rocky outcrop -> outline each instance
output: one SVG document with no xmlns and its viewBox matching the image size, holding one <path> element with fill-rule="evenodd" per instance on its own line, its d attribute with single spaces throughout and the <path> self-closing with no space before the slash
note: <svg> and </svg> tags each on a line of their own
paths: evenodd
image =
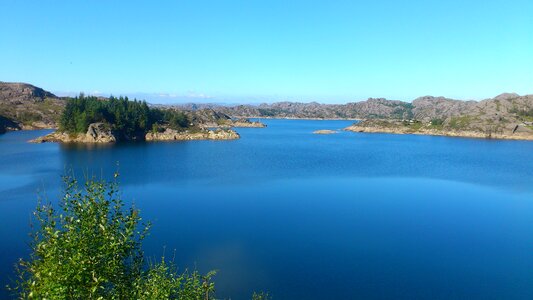
<svg viewBox="0 0 533 300">
<path fill-rule="evenodd" d="M 441 97 L 423 96 L 412 101 L 412 112 L 411 116 L 404 119 L 415 119 L 423 121 L 430 121 L 437 118 L 444 119 L 449 117 L 461 115 L 468 111 L 472 110 L 476 106 L 477 102 L 473 101 L 465 101 L 455 100 Z"/>
<path fill-rule="evenodd" d="M 333 134 L 338 133 L 337 131 L 333 130 L 317 130 L 312 133 L 317 134 Z"/>
<path fill-rule="evenodd" d="M 253 122 L 248 119 L 242 118 L 232 121 L 230 126 L 232 127 L 236 127 L 247 128 L 247 127 L 252 128 L 264 128 L 267 126 L 263 123 L 258 121 L 253 121 Z"/>
<path fill-rule="evenodd" d="M 90 142 L 99 143 L 105 143 L 116 142 L 116 138 L 113 134 L 108 124 L 100 123 L 94 123 L 89 125 L 86 135 L 86 137 Z"/>
<path fill-rule="evenodd" d="M 90 124 L 86 133 L 72 134 L 57 131 L 42 137 L 40 137 L 29 142 L 38 143 L 48 142 L 71 143 L 113 143 L 117 141 L 117 139 L 110 129 L 108 124 L 100 123 L 94 123 Z"/>
<path fill-rule="evenodd" d="M 199 140 L 231 140 L 240 138 L 239 134 L 233 130 L 229 129 L 225 129 L 209 130 L 204 129 L 193 131 L 180 131 L 168 128 L 167 128 L 160 132 L 148 132 L 145 137 L 145 141 L 176 141 Z"/>
<path fill-rule="evenodd" d="M 21 129 L 19 125 L 8 118 L 4 117 L 0 115 L 0 134 L 2 134 L 8 131 L 20 130 Z"/>
<path fill-rule="evenodd" d="M 198 109 L 200 110 L 188 111 L 184 111 L 191 123 L 197 126 L 206 127 L 216 127 L 230 125 L 231 121 L 231 117 L 221 112 L 218 112 L 212 109 Z"/>
<path fill-rule="evenodd" d="M 29 84 L 23 83 L 16 83 L 0 82 L 0 99 L 8 99 L 11 101 L 18 101 L 22 102 L 29 101 L 42 101 L 47 98 L 57 98 L 55 95 L 38 87 Z"/>
</svg>

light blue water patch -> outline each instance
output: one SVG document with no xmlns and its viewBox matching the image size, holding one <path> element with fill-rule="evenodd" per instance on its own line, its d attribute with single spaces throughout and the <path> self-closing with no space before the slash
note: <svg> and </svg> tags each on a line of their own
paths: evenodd
<svg viewBox="0 0 533 300">
<path fill-rule="evenodd" d="M 0 192 L 16 188 L 27 185 L 32 182 L 32 176 L 30 175 L 21 175 L 5 174 L 1 174 L 0 172 L 0 182 L 2 182 L 2 184 L 0 184 Z"/>
</svg>

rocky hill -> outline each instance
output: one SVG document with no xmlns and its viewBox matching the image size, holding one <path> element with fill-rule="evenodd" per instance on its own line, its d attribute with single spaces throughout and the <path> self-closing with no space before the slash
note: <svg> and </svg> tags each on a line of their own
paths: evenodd
<svg viewBox="0 0 533 300">
<path fill-rule="evenodd" d="M 0 131 L 19 129 L 55 128 L 60 115 L 65 105 L 65 100 L 56 96 L 53 94 L 42 89 L 29 84 L 0 82 Z"/>
<path fill-rule="evenodd" d="M 260 118 L 339 119 L 393 119 L 397 120 L 408 119 L 414 119 L 428 122 L 434 119 L 446 120 L 452 117 L 470 115 L 494 120 L 494 116 L 522 119 L 516 117 L 523 117 L 527 115 L 527 111 L 533 107 L 533 95 L 521 96 L 514 94 L 503 94 L 494 98 L 481 101 L 468 101 L 456 100 L 442 97 L 424 96 L 409 102 L 379 98 L 371 98 L 365 101 L 355 102 L 344 104 L 321 104 L 314 102 L 309 103 L 289 102 L 279 102 L 270 104 L 250 105 L 224 106 L 213 104 L 192 104 L 176 106 L 182 109 L 193 111 L 208 109 L 233 117 Z"/>
<path fill-rule="evenodd" d="M 380 132 L 422 134 L 491 138 L 514 139 L 533 139 L 533 95 L 520 96 L 516 94 L 502 94 L 496 97 L 478 102 L 474 101 L 461 101 L 439 97 L 433 97 L 427 96 L 416 99 L 412 102 L 411 115 L 410 119 L 390 118 L 379 118 L 375 119 L 367 118 L 361 122 L 347 128 L 347 130 L 361 132 Z"/>
</svg>

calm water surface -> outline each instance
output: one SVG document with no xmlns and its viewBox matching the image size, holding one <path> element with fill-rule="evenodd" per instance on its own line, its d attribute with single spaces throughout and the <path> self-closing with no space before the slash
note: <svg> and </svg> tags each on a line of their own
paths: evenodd
<svg viewBox="0 0 533 300">
<path fill-rule="evenodd" d="M 35 206 L 38 192 L 51 199 L 57 198 L 64 170 L 73 169 L 80 177 L 87 173 L 110 177 L 118 168 L 125 199 L 139 207 L 144 218 L 153 222 L 151 234 L 145 242 L 145 250 L 150 257 L 158 257 L 175 249 L 180 267 L 196 267 L 202 271 L 217 269 L 217 295 L 224 298 L 247 299 L 254 290 L 267 290 L 278 299 L 533 299 L 533 142 L 477 140 L 473 139 L 343 132 L 332 135 L 315 135 L 311 132 L 318 129 L 340 129 L 352 123 L 347 121 L 264 120 L 268 129 L 240 128 L 241 140 L 127 144 L 91 148 L 62 146 L 57 144 L 29 144 L 24 141 L 46 133 L 42 131 L 8 133 L 0 136 L 0 276 L 2 286 L 13 277 L 13 265 L 19 257 L 26 255 L 31 211 Z M 0 298 L 8 297 L 3 291 Z"/>
</svg>

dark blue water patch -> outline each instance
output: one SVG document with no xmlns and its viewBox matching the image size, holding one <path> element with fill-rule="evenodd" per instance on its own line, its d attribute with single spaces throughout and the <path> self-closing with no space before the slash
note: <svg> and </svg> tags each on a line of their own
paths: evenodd
<svg viewBox="0 0 533 300">
<path fill-rule="evenodd" d="M 0 136 L 0 236 L 3 242 L 0 251 L 1 282 L 6 282 L 18 257 L 26 255 L 28 247 L 29 216 L 36 203 L 38 189 L 54 201 L 61 192 L 60 177 L 70 168 L 80 178 L 91 175 L 111 178 L 118 169 L 125 199 L 139 207 L 145 220 L 154 221 L 152 233 L 145 243 L 146 253 L 153 258 L 176 250 L 176 260 L 181 267 L 196 267 L 203 271 L 218 268 L 217 284 L 220 298 L 247 299 L 253 290 L 268 290 L 278 299 L 329 299 L 333 298 L 392 299 L 530 299 L 533 295 L 533 175 L 533 142 L 343 132 L 329 135 L 316 135 L 311 132 L 321 129 L 338 130 L 350 125 L 351 121 L 262 120 L 268 128 L 238 128 L 242 139 L 231 141 L 205 141 L 162 143 L 133 143 L 94 147 L 51 144 L 30 144 L 25 142 L 47 131 L 14 132 Z"/>
</svg>

